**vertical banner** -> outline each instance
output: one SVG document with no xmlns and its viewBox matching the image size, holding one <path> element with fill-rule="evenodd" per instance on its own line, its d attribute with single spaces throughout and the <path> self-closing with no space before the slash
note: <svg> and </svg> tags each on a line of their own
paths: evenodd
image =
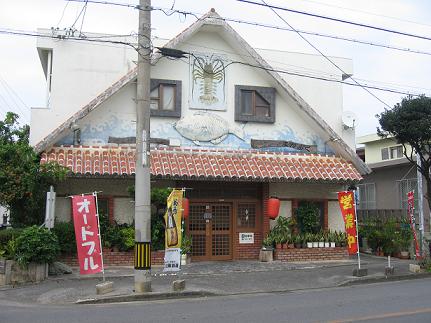
<svg viewBox="0 0 431 323">
<path fill-rule="evenodd" d="M 165 271 L 176 271 L 180 269 L 180 253 L 182 234 L 181 226 L 182 216 L 182 205 L 183 191 L 174 189 L 171 193 L 167 199 L 167 209 L 164 218 L 166 227 L 165 232 Z"/>
<path fill-rule="evenodd" d="M 407 193 L 408 208 L 408 212 L 410 223 L 411 229 L 413 234 L 415 246 L 415 253 L 416 259 L 420 259 L 421 258 L 419 246 L 417 238 L 416 227 L 414 212 L 414 191 L 411 191 Z"/>
<path fill-rule="evenodd" d="M 96 211 L 96 201 L 94 195 L 77 195 L 72 197 L 72 207 L 75 232 L 77 247 L 78 258 L 80 269 L 80 274 L 95 274 L 103 271 L 103 265 L 100 247 L 100 240 L 98 222 Z"/>
<path fill-rule="evenodd" d="M 345 225 L 345 229 L 347 236 L 348 251 L 349 255 L 358 254 L 358 246 L 356 224 L 356 217 L 354 195 L 354 191 L 344 191 L 342 192 L 338 192 L 338 199 L 341 211 L 344 221 Z"/>
</svg>

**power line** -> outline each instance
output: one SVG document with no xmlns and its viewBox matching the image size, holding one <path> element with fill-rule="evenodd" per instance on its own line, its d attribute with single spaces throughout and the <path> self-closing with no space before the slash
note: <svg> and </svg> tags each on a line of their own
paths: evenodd
<svg viewBox="0 0 431 323">
<path fill-rule="evenodd" d="M 371 29 L 400 35 L 410 37 L 426 40 L 431 40 L 431 37 L 424 36 L 390 29 L 361 23 L 346 20 L 327 16 L 320 15 L 303 11 L 296 10 L 283 7 L 279 6 L 271 5 L 264 3 L 260 3 L 248 0 L 235 0 L 242 3 L 246 3 L 278 10 L 304 15 L 313 17 L 327 20 L 337 22 Z"/>
<path fill-rule="evenodd" d="M 419 25 L 430 27 L 431 27 L 431 25 L 429 24 L 424 23 L 411 20 L 404 19 L 397 17 L 379 14 L 363 10 L 350 8 L 341 6 L 332 5 L 330 4 L 317 1 L 309 0 L 303 0 L 301 1 L 306 2 L 318 4 L 324 6 L 341 9 L 353 12 L 363 13 L 364 14 L 373 16 L 386 18 L 409 23 Z"/>
<path fill-rule="evenodd" d="M 412 93 L 408 91 L 401 91 L 394 89 L 375 86 L 369 85 L 356 85 L 348 82 L 312 75 L 279 69 L 266 69 L 267 70 L 295 76 L 303 77 L 308 78 L 325 81 L 334 82 L 347 85 L 354 86 L 362 86 L 366 88 L 387 92 L 405 95 L 419 96 L 423 94 Z M 95 43 L 99 45 L 98 43 L 106 44 L 107 43 L 112 43 L 116 45 L 127 45 L 131 47 L 136 50 L 136 48 L 130 43 L 120 41 L 116 41 L 97 39 L 81 38 L 69 37 L 65 39 L 69 41 L 86 42 Z M 57 37 L 49 35 L 26 31 L 0 30 L 0 34 L 9 34 L 21 36 L 39 37 L 46 38 L 57 39 Z M 246 65 L 257 68 L 261 69 L 265 69 L 264 67 L 245 63 L 241 62 L 234 62 L 236 63 Z M 192 55 L 192 53 L 188 53 L 186 54 Z"/>
<path fill-rule="evenodd" d="M 296 31 L 297 34 L 306 42 L 313 48 L 323 57 L 335 67 L 344 74 L 348 74 L 346 72 L 327 56 L 321 51 L 313 44 L 299 32 L 295 30 L 295 28 L 290 24 L 273 8 L 269 7 L 271 11 L 275 14 L 284 22 L 291 28 Z M 380 102 L 389 108 L 393 108 L 390 105 L 385 102 L 380 98 L 370 91 L 368 87 L 365 87 L 358 82 L 352 77 L 351 76 L 351 80 L 355 82 L 355 83 Z M 263 4 L 267 3 L 263 0 L 261 0 Z"/>
<path fill-rule="evenodd" d="M 63 10 L 60 18 L 57 24 L 57 28 L 59 26 L 64 16 L 66 10 L 69 4 L 69 2 L 66 2 L 66 3 Z"/>
<path fill-rule="evenodd" d="M 362 45 L 366 45 L 400 51 L 431 56 L 431 52 L 402 47 L 370 41 L 357 39 L 341 36 L 297 29 L 300 33 L 320 37 L 327 38 L 362 44 Z M 284 31 L 295 32 L 295 30 L 285 27 L 268 24 L 249 21 L 235 18 L 221 17 L 216 17 L 200 18 L 198 15 L 202 16 L 204 14 L 198 12 L 178 10 L 174 10 L 171 8 L 153 7 L 153 10 L 162 11 L 167 16 L 171 16 L 174 12 L 183 15 L 191 15 L 198 20 L 207 19 L 215 19 L 249 25 Z M 140 10 L 145 10 L 136 5 L 133 5 L 108 1 L 87 0 L 90 3 L 120 6 Z M 84 0 L 66 0 L 72 2 L 84 2 Z"/>
</svg>

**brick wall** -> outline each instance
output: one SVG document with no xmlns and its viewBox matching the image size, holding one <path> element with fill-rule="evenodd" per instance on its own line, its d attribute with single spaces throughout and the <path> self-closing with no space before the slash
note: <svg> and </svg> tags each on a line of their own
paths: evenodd
<svg viewBox="0 0 431 323">
<path fill-rule="evenodd" d="M 296 262 L 307 261 L 316 261 L 335 260 L 339 260 L 348 259 L 348 255 L 346 247 L 336 247 L 334 248 L 304 248 L 282 249 L 276 249 L 274 255 L 275 260 Z"/>
<path fill-rule="evenodd" d="M 261 248 L 262 244 L 262 234 L 259 232 L 254 232 L 254 244 L 239 244 L 239 235 L 238 233 L 234 235 L 235 240 L 236 239 L 235 243 L 237 259 L 249 259 L 247 260 L 259 259 L 259 252 Z"/>
<path fill-rule="evenodd" d="M 103 250 L 104 266 L 134 266 L 134 251 L 121 252 L 123 251 L 115 251 Z M 160 251 L 151 251 L 151 257 L 152 265 L 163 265 L 164 261 L 164 250 Z M 73 256 L 63 256 L 60 261 L 77 268 L 78 264 L 77 255 Z"/>
</svg>

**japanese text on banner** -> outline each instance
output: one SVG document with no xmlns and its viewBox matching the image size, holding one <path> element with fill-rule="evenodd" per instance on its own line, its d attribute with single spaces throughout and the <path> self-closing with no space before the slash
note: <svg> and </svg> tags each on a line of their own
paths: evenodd
<svg viewBox="0 0 431 323">
<path fill-rule="evenodd" d="M 416 225 L 414 213 L 414 191 L 411 191 L 407 193 L 408 203 L 408 213 L 410 221 L 410 224 L 414 239 L 415 247 L 415 253 L 416 259 L 420 259 L 421 257 L 418 240 L 417 241 Z"/>
<path fill-rule="evenodd" d="M 345 229 L 347 237 L 348 253 L 351 255 L 358 253 L 358 246 L 356 224 L 356 219 L 355 204 L 354 193 L 351 191 L 345 191 L 343 192 L 338 192 L 338 198 L 341 211 L 344 221 L 345 225 Z"/>
<path fill-rule="evenodd" d="M 93 274 L 101 272 L 103 270 L 98 223 L 96 212 L 96 205 L 95 196 L 91 195 L 86 195 L 80 196 L 72 196 L 72 205 L 74 226 L 77 246 L 78 259 L 80 268 L 80 274 Z"/>
</svg>

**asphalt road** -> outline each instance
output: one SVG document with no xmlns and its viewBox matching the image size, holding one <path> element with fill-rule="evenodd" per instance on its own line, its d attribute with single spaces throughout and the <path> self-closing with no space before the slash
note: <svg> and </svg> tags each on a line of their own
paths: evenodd
<svg viewBox="0 0 431 323">
<path fill-rule="evenodd" d="M 96 305 L 74 305 L 60 306 L 22 305 L 15 303 L 8 303 L 4 299 L 0 305 L 0 323 L 25 322 L 39 323 L 62 322 L 96 323 L 101 322 L 243 322 L 251 323 L 256 322 L 366 322 L 431 322 L 431 279 L 420 279 L 416 280 L 355 286 L 348 287 L 299 291 L 288 293 L 253 294 L 195 299 L 188 299 Z"/>
</svg>

